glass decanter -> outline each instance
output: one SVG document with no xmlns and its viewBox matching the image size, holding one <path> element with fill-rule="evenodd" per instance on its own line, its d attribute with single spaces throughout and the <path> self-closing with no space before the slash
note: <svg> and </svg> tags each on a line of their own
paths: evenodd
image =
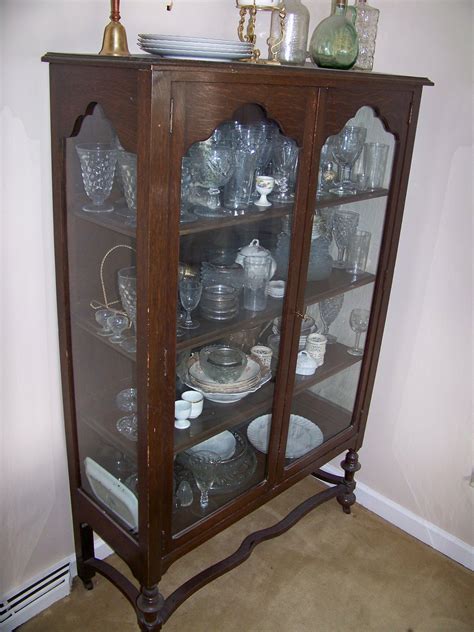
<svg viewBox="0 0 474 632">
<path fill-rule="evenodd" d="M 378 22 L 380 11 L 367 3 L 366 0 L 357 0 L 354 6 L 356 13 L 355 26 L 359 40 L 359 51 L 354 68 L 366 71 L 371 71 L 373 67 Z"/>
<path fill-rule="evenodd" d="M 316 65 L 323 68 L 350 69 L 354 64 L 357 58 L 358 52 L 358 39 L 356 30 L 350 19 L 350 14 L 346 15 L 347 5 L 347 0 L 336 0 L 336 4 L 334 13 L 320 23 L 316 28 L 312 36 L 309 47 L 309 51 L 312 59 Z"/>
<path fill-rule="evenodd" d="M 285 29 L 282 40 L 280 44 L 277 43 L 281 37 L 280 26 L 280 18 L 277 11 L 272 11 L 270 46 L 275 46 L 278 50 L 278 61 L 284 64 L 304 64 L 307 56 L 307 47 L 310 13 L 306 6 L 299 0 L 285 0 L 284 5 L 286 11 L 285 22 L 284 20 Z"/>
</svg>

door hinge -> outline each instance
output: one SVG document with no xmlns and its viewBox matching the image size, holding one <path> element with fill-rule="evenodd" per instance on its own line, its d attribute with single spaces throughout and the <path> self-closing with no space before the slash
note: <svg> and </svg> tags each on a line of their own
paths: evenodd
<svg viewBox="0 0 474 632">
<path fill-rule="evenodd" d="M 170 136 L 173 132 L 173 128 L 174 108 L 174 99 L 171 99 L 170 102 L 170 111 L 169 126 L 169 130 Z"/>
</svg>

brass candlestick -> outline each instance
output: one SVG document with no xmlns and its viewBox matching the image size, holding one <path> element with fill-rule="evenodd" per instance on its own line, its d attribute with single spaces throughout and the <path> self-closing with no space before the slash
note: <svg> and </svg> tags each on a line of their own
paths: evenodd
<svg viewBox="0 0 474 632">
<path fill-rule="evenodd" d="M 105 27 L 103 39 L 102 48 L 98 55 L 121 56 L 130 56 L 125 28 L 120 22 L 120 0 L 111 0 L 111 7 L 110 20 L 109 24 Z"/>
<path fill-rule="evenodd" d="M 273 5 L 256 6 L 256 0 L 250 0 L 245 4 L 236 0 L 236 5 L 239 10 L 240 18 L 238 28 L 238 34 L 240 41 L 252 43 L 254 48 L 252 57 L 249 61 L 256 63 L 275 64 L 280 64 L 278 57 L 279 46 L 283 40 L 285 32 L 285 26 L 286 10 L 284 5 L 277 6 Z M 269 60 L 260 60 L 261 51 L 255 46 L 256 42 L 255 28 L 258 11 L 266 11 L 277 12 L 279 16 L 280 28 L 280 34 L 276 39 L 272 37 L 271 32 L 267 40 Z M 246 30 L 245 25 L 247 13 L 249 17 Z"/>
</svg>

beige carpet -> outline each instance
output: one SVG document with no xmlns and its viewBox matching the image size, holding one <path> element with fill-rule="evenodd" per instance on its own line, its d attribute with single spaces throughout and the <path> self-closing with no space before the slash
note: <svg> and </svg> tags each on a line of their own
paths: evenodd
<svg viewBox="0 0 474 632">
<path fill-rule="evenodd" d="M 336 501 L 332 500 L 310 513 L 286 534 L 257 546 L 249 560 L 196 593 L 176 611 L 163 628 L 165 632 L 474 632 L 474 577 L 471 572 L 409 536 L 357 505 L 350 516 L 345 515 Z M 108 581 L 96 575 L 94 591 L 85 591 L 77 579 L 71 594 L 20 628 L 22 632 L 134 632 L 138 629 L 134 613 L 128 603 Z M 270 525 L 282 518 L 296 505 L 314 492 L 317 484 L 309 478 L 177 562 L 164 577 L 160 587 L 165 596 L 190 576 L 233 551 L 248 533 Z M 114 556 L 109 560 L 122 569 L 123 564 Z"/>
</svg>

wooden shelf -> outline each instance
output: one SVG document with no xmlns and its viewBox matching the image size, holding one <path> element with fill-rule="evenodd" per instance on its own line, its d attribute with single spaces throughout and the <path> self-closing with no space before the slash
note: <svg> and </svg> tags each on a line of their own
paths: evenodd
<svg viewBox="0 0 474 632">
<path fill-rule="evenodd" d="M 378 189 L 368 192 L 361 192 L 354 195 L 340 196 L 328 193 L 329 194 L 317 198 L 316 203 L 316 208 L 325 208 L 329 207 L 349 204 L 377 198 L 385 197 L 389 194 L 387 189 Z"/>
<path fill-rule="evenodd" d="M 134 238 L 136 237 L 136 228 L 129 225 L 125 217 L 119 214 L 114 211 L 110 213 L 92 213 L 83 211 L 77 207 L 73 212 L 76 217 L 94 224 L 114 231 L 121 234 Z"/>
<path fill-rule="evenodd" d="M 271 412 L 275 382 L 271 381 L 256 392 L 248 396 L 236 404 L 218 404 L 205 400 L 203 412 L 196 420 L 192 421 L 190 429 L 184 430 L 174 430 L 174 449 L 175 453 L 185 450 L 227 429 L 235 428 L 243 424 L 247 424 L 256 417 Z M 314 385 L 321 382 L 359 362 L 361 358 L 347 354 L 347 346 L 337 343 L 327 347 L 324 365 L 318 368 L 314 375 L 308 377 L 296 376 L 294 391 L 294 398 Z"/>
</svg>

